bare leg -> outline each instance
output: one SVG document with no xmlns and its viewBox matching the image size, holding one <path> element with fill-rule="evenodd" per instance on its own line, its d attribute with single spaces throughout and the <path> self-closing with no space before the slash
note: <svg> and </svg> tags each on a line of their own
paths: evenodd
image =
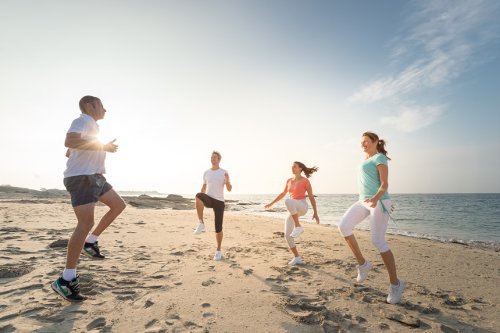
<svg viewBox="0 0 500 333">
<path fill-rule="evenodd" d="M 294 248 L 290 248 L 291 251 L 295 257 L 298 257 L 299 255 L 298 251 L 296 247 L 292 247 Z"/>
<path fill-rule="evenodd" d="M 195 203 L 198 217 L 200 222 L 203 223 L 203 219 L 204 205 L 202 201 L 198 198 L 196 197 Z"/>
<path fill-rule="evenodd" d="M 301 225 L 299 221 L 299 216 L 298 214 L 294 214 L 292 215 L 291 215 L 293 219 L 295 227 L 300 227 Z"/>
<path fill-rule="evenodd" d="M 223 233 L 222 231 L 218 233 L 216 233 L 217 249 L 217 251 L 220 251 L 221 250 L 221 246 L 223 238 Z"/>
<path fill-rule="evenodd" d="M 356 239 L 354 235 L 350 235 L 350 236 L 345 237 L 345 239 L 349 247 L 356 258 L 357 261 L 359 265 L 363 265 L 365 262 L 365 260 L 362 254 Z"/>
<path fill-rule="evenodd" d="M 108 212 L 102 217 L 97 227 L 93 230 L 92 234 L 99 236 L 115 219 L 126 207 L 126 205 L 122 198 L 112 189 L 111 189 L 100 197 L 99 200 L 110 208 Z"/>
<path fill-rule="evenodd" d="M 94 224 L 94 213 L 95 203 L 91 203 L 79 206 L 73 208 L 76 215 L 78 222 L 76 227 L 68 243 L 67 254 L 66 269 L 75 269 L 78 261 L 78 259 L 82 250 L 87 236 Z"/>
<path fill-rule="evenodd" d="M 388 271 L 390 280 L 390 283 L 395 285 L 398 284 L 398 280 L 397 276 L 396 267 L 394 256 L 391 250 L 388 251 L 380 254 Z"/>
</svg>

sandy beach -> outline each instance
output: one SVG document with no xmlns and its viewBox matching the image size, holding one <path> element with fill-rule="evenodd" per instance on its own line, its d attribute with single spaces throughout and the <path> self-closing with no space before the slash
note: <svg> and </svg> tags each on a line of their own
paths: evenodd
<svg viewBox="0 0 500 333">
<path fill-rule="evenodd" d="M 399 236 L 388 236 L 389 243 L 395 255 L 400 277 L 408 286 L 399 305 L 386 304 L 388 284 L 387 274 L 379 255 L 370 243 L 368 233 L 360 231 L 356 234 L 366 257 L 374 263 L 374 269 L 363 284 L 355 284 L 356 269 L 354 259 L 337 230 L 331 226 L 304 223 L 306 231 L 299 239 L 298 247 L 307 264 L 293 267 L 286 265 L 291 258 L 283 237 L 283 220 L 245 215 L 230 211 L 226 212 L 224 225 L 223 260 L 218 262 L 212 260 L 215 244 L 212 212 L 207 210 L 207 231 L 199 236 L 192 235 L 197 219 L 191 203 L 173 197 L 169 200 L 158 201 L 147 197 L 127 199 L 129 206 L 100 238 L 99 242 L 106 260 L 92 260 L 82 255 L 78 266 L 83 294 L 89 297 L 87 301 L 77 304 L 68 303 L 51 290 L 50 283 L 61 274 L 65 260 L 67 240 L 76 224 L 67 196 L 49 195 L 45 197 L 24 194 L 0 197 L 0 332 L 341 332 L 499 332 L 500 268 L 500 251 Z M 98 206 L 96 219 L 104 214 L 105 207 Z"/>
</svg>

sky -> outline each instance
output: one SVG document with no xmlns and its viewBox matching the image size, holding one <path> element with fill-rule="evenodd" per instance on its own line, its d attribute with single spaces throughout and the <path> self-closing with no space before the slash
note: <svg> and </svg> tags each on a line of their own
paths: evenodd
<svg viewBox="0 0 500 333">
<path fill-rule="evenodd" d="M 99 121 L 103 143 L 116 138 L 119 151 L 106 157 L 107 180 L 118 190 L 154 191 L 194 195 L 201 188 L 203 172 L 210 167 L 210 154 L 215 149 L 222 153 L 221 167 L 229 171 L 235 194 L 269 194 L 282 192 L 295 160 L 320 169 L 311 179 L 314 193 L 357 193 L 357 169 L 364 157 L 359 145 L 362 132 L 373 131 L 386 141 L 389 154 L 389 192 L 398 193 L 500 192 L 500 2 L 495 0 L 405 1 L 298 1 L 294 0 L 132 1 L 0 0 L 0 110 L 1 114 L 0 149 L 0 184 L 34 188 L 64 188 L 62 181 L 66 162 L 64 140 L 72 120 L 79 116 L 78 101 L 84 95 L 99 96 L 107 110 L 106 119 Z"/>
</svg>

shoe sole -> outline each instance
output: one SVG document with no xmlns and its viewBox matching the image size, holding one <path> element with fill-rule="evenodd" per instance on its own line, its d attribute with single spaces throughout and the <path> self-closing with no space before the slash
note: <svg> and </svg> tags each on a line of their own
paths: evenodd
<svg viewBox="0 0 500 333">
<path fill-rule="evenodd" d="M 304 233 L 304 231 L 303 231 L 298 234 L 294 236 L 295 235 L 289 235 L 293 238 L 296 238 L 300 236 L 300 235 Z"/>
<path fill-rule="evenodd" d="M 84 250 L 82 250 L 81 254 L 83 254 L 88 257 L 92 259 L 102 260 L 106 258 L 104 257 L 96 257 L 89 253 L 88 253 Z"/>
<path fill-rule="evenodd" d="M 52 290 L 60 296 L 67 301 L 74 303 L 76 303 L 84 301 L 84 299 L 80 300 L 76 300 L 67 298 L 64 294 L 60 293 L 60 291 L 56 288 L 54 286 L 52 282 L 51 285 Z"/>
<path fill-rule="evenodd" d="M 289 266 L 293 266 L 302 265 L 305 263 L 303 262 L 298 262 L 300 263 L 295 263 L 291 264 L 293 263 L 288 263 Z"/>
</svg>

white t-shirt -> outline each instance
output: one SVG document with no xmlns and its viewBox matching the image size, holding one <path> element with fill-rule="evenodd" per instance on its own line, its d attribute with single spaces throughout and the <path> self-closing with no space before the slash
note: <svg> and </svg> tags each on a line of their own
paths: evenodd
<svg viewBox="0 0 500 333">
<path fill-rule="evenodd" d="M 105 173 L 105 163 L 106 151 L 74 149 L 70 148 L 70 155 L 67 161 L 66 168 L 64 175 L 65 178 L 74 176 L 85 175 L 90 175 L 98 173 L 101 174 Z M 75 119 L 72 123 L 67 133 L 81 133 L 82 139 L 89 140 L 95 140 L 99 132 L 99 127 L 94 119 L 90 116 L 86 114 L 81 114 L 79 118 Z"/>
<path fill-rule="evenodd" d="M 204 183 L 207 185 L 206 190 L 206 194 L 212 198 L 220 201 L 224 201 L 224 191 L 225 179 L 224 175 L 228 172 L 225 170 L 220 168 L 216 170 L 209 169 L 205 172 L 203 177 Z"/>
</svg>

